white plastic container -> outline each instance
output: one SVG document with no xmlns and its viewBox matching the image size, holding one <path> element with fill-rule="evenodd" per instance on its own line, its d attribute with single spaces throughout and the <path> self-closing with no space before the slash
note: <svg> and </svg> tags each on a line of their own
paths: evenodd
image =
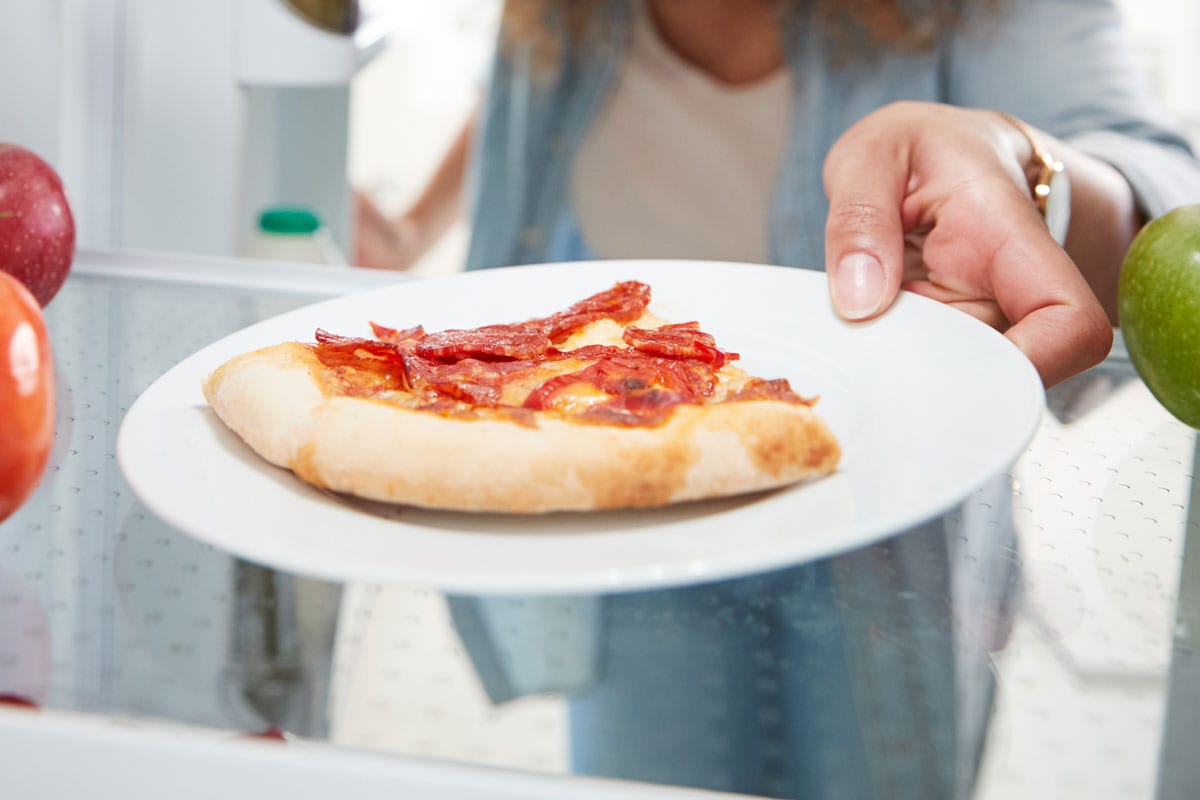
<svg viewBox="0 0 1200 800">
<path fill-rule="evenodd" d="M 265 210 L 260 214 L 258 225 L 247 246 L 245 255 L 250 258 L 295 262 L 303 262 L 334 265 L 345 265 L 345 261 L 330 233 L 313 211 L 300 207 L 273 207 Z"/>
</svg>

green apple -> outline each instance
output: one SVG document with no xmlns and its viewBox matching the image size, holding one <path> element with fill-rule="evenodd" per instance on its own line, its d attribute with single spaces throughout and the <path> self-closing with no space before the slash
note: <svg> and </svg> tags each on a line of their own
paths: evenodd
<svg viewBox="0 0 1200 800">
<path fill-rule="evenodd" d="M 1135 238 L 1125 257 L 1118 292 L 1118 309 L 1121 331 L 1134 366 L 1153 394 L 1173 415 L 1192 427 L 1200 428 L 1200 204 L 1178 208 L 1146 225 Z"/>
</svg>

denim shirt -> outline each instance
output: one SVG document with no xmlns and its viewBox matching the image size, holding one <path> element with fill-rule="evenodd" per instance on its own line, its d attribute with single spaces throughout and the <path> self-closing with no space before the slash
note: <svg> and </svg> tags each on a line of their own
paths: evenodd
<svg viewBox="0 0 1200 800">
<path fill-rule="evenodd" d="M 824 158 L 835 141 L 860 118 L 894 101 L 910 100 L 1002 109 L 1116 167 L 1131 184 L 1141 208 L 1149 218 L 1200 198 L 1200 168 L 1183 137 L 1157 105 L 1131 43 L 1125 40 L 1118 12 L 1109 0 L 1012 0 L 1001 11 L 970 19 L 932 50 L 852 60 L 838 54 L 816 25 L 798 12 L 785 27 L 785 59 L 794 77 L 790 131 L 770 210 L 768 253 L 773 264 L 821 269 L 824 262 L 823 226 L 829 209 L 821 181 Z M 557 67 L 536 67 L 530 54 L 516 46 L 498 48 L 471 167 L 472 235 L 467 269 L 586 258 L 574 228 L 569 199 L 569 181 L 574 155 L 619 77 L 632 22 L 629 0 L 606 0 L 607 34 L 600 43 L 567 53 Z"/>
</svg>

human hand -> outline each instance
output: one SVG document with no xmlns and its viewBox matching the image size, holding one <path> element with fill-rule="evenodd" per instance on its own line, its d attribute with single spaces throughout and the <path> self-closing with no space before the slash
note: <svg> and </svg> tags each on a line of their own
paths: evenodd
<svg viewBox="0 0 1200 800">
<path fill-rule="evenodd" d="M 402 216 L 394 220 L 388 218 L 369 197 L 359 191 L 354 194 L 354 243 L 353 264 L 376 269 L 407 270 L 414 265 L 422 253 L 418 224 L 408 216 Z"/>
<path fill-rule="evenodd" d="M 1066 252 L 1054 241 L 1033 202 L 1025 172 L 1033 150 L 1024 135 L 996 112 L 925 103 L 903 102 L 889 105 L 862 119 L 837 141 L 825 161 L 824 180 L 831 207 L 826 227 L 826 266 L 833 304 L 843 319 L 866 320 L 887 310 L 902 287 L 958 308 L 1001 330 L 1031 359 L 1047 387 L 1094 365 L 1107 355 L 1112 339 L 1112 327 L 1094 293 Z"/>
</svg>

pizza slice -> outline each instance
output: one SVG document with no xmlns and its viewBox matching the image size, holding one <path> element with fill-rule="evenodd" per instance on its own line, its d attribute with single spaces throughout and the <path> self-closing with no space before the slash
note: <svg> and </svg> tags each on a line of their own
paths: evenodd
<svg viewBox="0 0 1200 800">
<path fill-rule="evenodd" d="M 318 330 L 312 343 L 287 342 L 237 356 L 205 377 L 203 394 L 224 423 L 262 457 L 318 487 L 379 501 L 448 510 L 519 513 L 647 507 L 768 489 L 831 473 L 841 457 L 838 441 L 813 409 L 814 401 L 797 395 L 785 380 L 753 377 L 734 365 L 739 355 L 723 350 L 696 322 L 671 323 L 649 313 L 650 287 L 628 280 L 547 317 L 464 330 L 393 329 L 372 323 L 372 338 L 345 337 Z"/>
</svg>

